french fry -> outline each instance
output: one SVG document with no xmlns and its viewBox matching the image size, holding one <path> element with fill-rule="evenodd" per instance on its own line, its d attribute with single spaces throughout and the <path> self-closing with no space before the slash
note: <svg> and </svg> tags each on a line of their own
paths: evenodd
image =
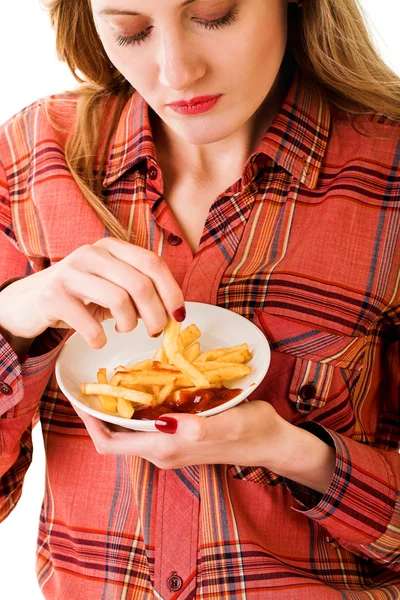
<svg viewBox="0 0 400 600">
<path fill-rule="evenodd" d="M 210 388 L 203 388 L 191 387 L 189 388 L 183 388 L 179 390 L 175 390 L 174 395 L 174 402 L 176 402 L 176 404 L 182 404 L 182 398 L 184 394 L 184 392 L 197 392 L 201 390 L 208 389 Z M 222 383 L 220 381 L 216 381 L 212 386 L 214 388 L 220 388 L 224 387 Z"/>
<path fill-rule="evenodd" d="M 172 365 L 156 361 L 152 361 L 152 363 L 151 368 L 157 370 L 166 370 L 171 372 L 180 373 L 180 370 L 175 367 Z"/>
<path fill-rule="evenodd" d="M 103 394 L 99 394 L 98 397 L 103 410 L 107 412 L 112 412 L 112 413 L 117 411 L 117 403 L 115 397 L 109 396 Z M 103 384 L 108 384 L 107 376 L 105 368 L 100 368 L 97 373 L 97 377 L 98 383 Z"/>
<path fill-rule="evenodd" d="M 250 361 L 253 357 L 252 353 L 248 350 L 243 350 L 241 351 L 231 352 L 220 357 L 216 359 L 216 362 L 222 361 L 225 362 L 233 362 L 240 363 L 244 364 Z"/>
<path fill-rule="evenodd" d="M 244 365 L 242 363 L 215 361 L 207 361 L 203 362 L 196 363 L 196 367 L 198 368 L 200 372 L 205 373 L 205 372 L 222 368 L 226 369 L 228 367 L 240 367 Z M 249 373 L 251 371 L 251 367 L 247 367 Z M 241 370 L 237 372 L 242 372 Z"/>
<path fill-rule="evenodd" d="M 174 390 L 177 379 L 178 378 L 174 378 L 167 384 L 161 389 L 156 397 L 156 400 L 157 404 L 162 404 Z"/>
<path fill-rule="evenodd" d="M 185 392 L 195 392 L 199 390 L 199 389 L 203 389 L 205 388 L 192 387 L 188 387 L 190 388 L 179 389 L 181 390 L 176 390 L 173 395 L 174 401 L 177 404 L 182 404 L 183 394 Z"/>
<path fill-rule="evenodd" d="M 152 367 L 152 360 L 142 360 L 144 361 L 136 362 L 129 366 L 128 370 L 130 371 L 137 370 L 148 369 Z"/>
<path fill-rule="evenodd" d="M 170 371 L 166 369 L 160 370 L 153 370 L 133 371 L 127 374 L 121 373 L 120 383 L 124 386 L 128 385 L 133 386 L 138 385 L 158 385 L 163 386 L 169 383 L 172 379 L 176 378 L 180 383 L 180 387 L 191 386 L 192 384 L 191 380 L 183 374 L 177 375 L 176 371 Z"/>
<path fill-rule="evenodd" d="M 189 346 L 184 349 L 183 354 L 184 358 L 190 362 L 193 363 L 200 355 L 200 344 L 199 342 L 195 342 Z"/>
<path fill-rule="evenodd" d="M 198 357 L 197 361 L 203 361 L 216 360 L 220 357 L 233 352 L 245 350 L 249 350 L 247 343 L 246 343 L 228 348 L 221 348 L 204 352 Z"/>
<path fill-rule="evenodd" d="M 131 402 L 123 398 L 119 397 L 118 399 L 117 397 L 117 410 L 120 416 L 129 419 L 131 418 L 135 411 L 135 410 Z"/>
<path fill-rule="evenodd" d="M 157 373 L 159 371 L 166 371 L 171 374 L 180 373 L 179 369 L 177 369 L 172 365 L 157 362 L 152 360 L 142 361 L 142 368 L 137 369 L 133 368 L 129 370 L 117 371 L 110 380 L 110 384 L 114 386 L 118 386 L 126 380 L 127 375 L 136 373 L 141 374 Z M 158 384 L 157 375 L 150 380 L 147 376 L 142 381 L 134 379 L 132 381 L 128 379 L 130 383 L 136 382 L 146 385 L 163 385 L 165 382 L 165 378 Z M 157 368 L 153 368 L 155 364 Z"/>
<path fill-rule="evenodd" d="M 199 328 L 195 324 L 191 324 L 180 332 L 180 334 L 182 342 L 184 348 L 186 348 L 195 341 L 200 338 L 201 334 L 201 332 Z"/>
<path fill-rule="evenodd" d="M 237 364 L 233 366 L 224 367 L 208 371 L 204 373 L 204 374 L 209 382 L 213 383 L 233 380 L 235 379 L 239 379 L 251 373 L 252 368 L 246 365 Z"/>
<path fill-rule="evenodd" d="M 209 387 L 209 384 L 207 380 L 194 365 L 185 359 L 182 354 L 183 348 L 182 349 L 183 343 L 180 337 L 180 324 L 173 319 L 169 319 L 164 331 L 164 348 L 169 362 L 180 369 L 187 377 L 189 377 L 193 384 L 199 387 Z"/>
<path fill-rule="evenodd" d="M 161 346 L 155 353 L 153 357 L 153 361 L 157 361 L 161 363 L 167 364 L 168 362 L 168 360 L 163 346 Z"/>
<path fill-rule="evenodd" d="M 176 378 L 176 388 L 193 387 L 192 380 L 183 373 L 177 377 L 175 371 L 164 370 L 158 370 L 135 371 L 128 373 L 121 373 L 120 384 L 124 386 L 128 385 L 136 390 L 136 385 L 167 385 L 172 379 Z M 239 379 L 247 375 L 251 372 L 251 367 L 237 363 L 233 363 L 226 365 L 219 363 L 217 367 L 209 370 L 206 370 L 201 374 L 207 384 L 194 387 L 203 388 L 210 387 L 210 384 L 226 380 Z M 214 363 L 211 367 L 215 367 Z"/>
<path fill-rule="evenodd" d="M 83 383 L 81 386 L 81 393 L 85 395 L 103 395 L 112 396 L 115 398 L 121 398 L 149 406 L 155 406 L 155 395 L 128 389 L 123 387 L 118 387 L 107 384 L 95 383 Z"/>
<path fill-rule="evenodd" d="M 151 389 L 152 387 L 152 393 L 155 395 L 156 399 L 160 392 L 160 390 L 163 388 L 160 385 L 152 384 Z"/>
<path fill-rule="evenodd" d="M 114 386 L 119 386 L 121 382 L 124 375 L 129 375 L 129 371 L 124 371 L 126 370 L 122 371 L 119 371 L 114 374 L 109 382 L 111 386 L 116 387 Z"/>
<path fill-rule="evenodd" d="M 154 395 L 153 392 L 153 385 L 127 384 L 124 383 L 124 385 L 118 387 L 123 387 L 130 390 L 139 391 L 147 394 Z"/>
<path fill-rule="evenodd" d="M 128 372 L 129 370 L 128 368 L 122 365 L 119 366 L 114 368 L 115 373 L 117 371 L 124 371 Z"/>
</svg>

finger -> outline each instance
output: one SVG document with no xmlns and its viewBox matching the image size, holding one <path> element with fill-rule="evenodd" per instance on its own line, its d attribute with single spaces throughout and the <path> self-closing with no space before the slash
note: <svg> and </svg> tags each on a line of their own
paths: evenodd
<svg viewBox="0 0 400 600">
<path fill-rule="evenodd" d="M 107 424 L 102 420 L 92 416 L 87 413 L 79 408 L 74 404 L 73 408 L 84 423 L 86 428 L 91 436 L 99 436 L 103 435 L 108 437 L 109 431 Z"/>
<path fill-rule="evenodd" d="M 113 238 L 105 238 L 94 244 L 104 247 L 115 257 L 129 264 L 145 275 L 150 277 L 169 315 L 173 318 L 175 311 L 184 305 L 184 297 L 182 291 L 165 262 L 156 254 L 146 249 Z"/>
<path fill-rule="evenodd" d="M 71 328 L 78 332 L 90 346 L 96 349 L 102 348 L 105 344 L 107 340 L 102 325 L 92 316 L 87 308 L 83 305 L 81 301 L 73 297 L 66 292 L 60 290 L 58 298 L 58 310 L 57 321 L 61 320 Z"/>
<path fill-rule="evenodd" d="M 260 419 L 260 405 L 267 404 L 263 402 L 252 402 L 250 403 L 244 403 L 216 415 L 209 417 L 203 417 L 191 414 L 178 413 L 168 414 L 164 414 L 159 418 L 167 417 L 175 419 L 178 424 L 176 432 L 182 439 L 194 442 L 211 442 L 232 441 L 248 435 L 259 427 Z"/>
<path fill-rule="evenodd" d="M 101 454 L 116 454 L 130 456 L 139 456 L 151 460 L 154 448 L 159 440 L 157 433 L 143 432 L 132 431 L 109 424 L 86 413 L 74 405 L 75 410 L 84 423 L 97 451 Z"/>
<path fill-rule="evenodd" d="M 90 274 L 79 271 L 74 271 L 74 277 L 69 278 L 64 284 L 66 288 L 72 295 L 86 303 L 92 303 L 109 310 L 116 321 L 118 330 L 121 331 L 131 331 L 137 326 L 137 313 L 130 296 L 126 290 L 103 278 Z"/>
<path fill-rule="evenodd" d="M 143 320 L 150 336 L 157 334 L 165 328 L 168 317 L 166 310 L 151 279 L 130 265 L 116 258 L 103 248 L 96 248 L 91 259 L 90 264 L 86 265 L 91 273 L 105 279 L 126 290 L 129 294 L 139 314 Z M 118 331 L 131 331 L 131 328 L 127 329 L 123 329 L 119 326 Z"/>
</svg>

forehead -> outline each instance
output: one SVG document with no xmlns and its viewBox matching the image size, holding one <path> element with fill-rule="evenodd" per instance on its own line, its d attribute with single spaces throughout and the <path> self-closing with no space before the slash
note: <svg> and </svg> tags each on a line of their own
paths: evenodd
<svg viewBox="0 0 400 600">
<path fill-rule="evenodd" d="M 215 7 L 220 4 L 226 4 L 226 0 L 91 0 L 93 9 L 97 14 L 106 16 L 119 15 L 137 15 L 168 9 L 183 9 L 188 6 L 194 4 L 198 5 Z"/>
<path fill-rule="evenodd" d="M 139 11 L 148 9 L 152 4 L 157 6 L 157 2 L 151 2 L 151 0 L 97 0 L 92 0 L 92 5 L 99 14 L 111 15 L 114 14 L 140 14 Z M 183 8 L 197 1 L 198 0 L 185 0 L 181 1 L 177 0 L 162 0 L 163 8 L 168 6 L 178 8 Z"/>
</svg>

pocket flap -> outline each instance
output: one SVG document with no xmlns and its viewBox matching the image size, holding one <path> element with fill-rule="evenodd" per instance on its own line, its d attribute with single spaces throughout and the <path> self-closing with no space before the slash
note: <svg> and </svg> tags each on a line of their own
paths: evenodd
<svg viewBox="0 0 400 600">
<path fill-rule="evenodd" d="M 366 343 L 366 336 L 351 336 L 336 334 L 326 331 L 320 330 L 309 325 L 286 319 L 261 310 L 255 310 L 255 322 L 267 335 L 272 350 L 290 354 L 300 358 L 328 364 L 338 367 L 356 369 L 360 369 Z"/>
<path fill-rule="evenodd" d="M 350 336 L 335 334 L 315 328 L 311 325 L 307 325 L 271 314 L 261 310 L 256 310 L 255 322 L 264 332 L 268 338 L 272 351 L 290 355 L 295 357 L 295 364 L 289 387 L 289 399 L 293 402 L 300 413 L 307 414 L 316 409 L 323 407 L 328 400 L 339 400 L 350 393 L 362 369 L 362 359 L 365 351 L 366 337 Z"/>
</svg>

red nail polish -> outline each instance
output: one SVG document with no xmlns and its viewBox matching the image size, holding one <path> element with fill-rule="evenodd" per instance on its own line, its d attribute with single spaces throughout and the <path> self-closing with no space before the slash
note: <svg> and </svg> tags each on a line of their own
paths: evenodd
<svg viewBox="0 0 400 600">
<path fill-rule="evenodd" d="M 155 422 L 155 427 L 160 431 L 164 433 L 172 434 L 176 433 L 178 425 L 178 423 L 176 419 L 168 417 L 160 416 Z"/>
<path fill-rule="evenodd" d="M 164 331 L 160 331 L 160 332 L 151 336 L 153 338 L 157 338 L 161 336 L 163 332 Z"/>
<path fill-rule="evenodd" d="M 184 321 L 186 317 L 186 311 L 185 306 L 182 306 L 176 310 L 173 314 L 174 319 L 178 322 L 180 323 Z"/>
</svg>

